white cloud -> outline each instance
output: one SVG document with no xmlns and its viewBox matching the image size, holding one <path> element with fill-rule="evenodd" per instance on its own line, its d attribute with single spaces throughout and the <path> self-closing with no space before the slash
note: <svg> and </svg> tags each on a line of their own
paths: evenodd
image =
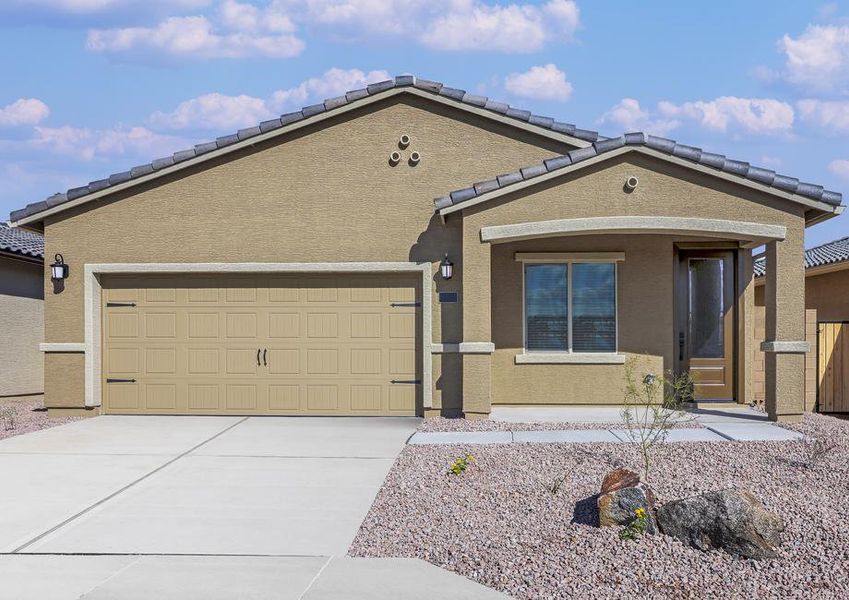
<svg viewBox="0 0 849 600">
<path fill-rule="evenodd" d="M 828 167 L 830 172 L 836 176 L 849 182 L 849 160 L 842 159 L 838 159 L 830 162 Z"/>
<path fill-rule="evenodd" d="M 641 131 L 652 134 L 662 136 L 678 126 L 680 122 L 674 119 L 656 118 L 650 114 L 648 110 L 644 110 L 636 99 L 630 98 L 624 98 L 599 118 L 599 124 L 613 124 L 623 132 Z"/>
<path fill-rule="evenodd" d="M 429 24 L 419 39 L 424 44 L 437 50 L 485 50 L 511 53 L 539 51 L 547 42 L 571 40 L 579 23 L 579 10 L 575 2 L 568 0 L 552 0 L 541 6 L 526 4 L 490 5 L 471 0 L 452 3 L 452 9 Z"/>
<path fill-rule="evenodd" d="M 826 101 L 810 99 L 798 101 L 797 106 L 801 120 L 813 123 L 825 129 L 835 132 L 849 132 L 849 101 Z"/>
<path fill-rule="evenodd" d="M 161 56 L 184 58 L 242 58 L 255 56 L 275 58 L 287 58 L 299 55 L 304 47 L 304 42 L 294 35 L 295 24 L 276 2 L 262 9 L 251 4 L 241 3 L 231 0 L 225 0 L 219 7 L 215 22 L 203 15 L 189 16 L 172 16 L 151 27 L 136 27 L 89 30 L 86 45 L 90 51 L 119 55 L 130 55 L 138 57 Z"/>
<path fill-rule="evenodd" d="M 0 127 L 6 126 L 7 127 L 37 124 L 47 117 L 49 113 L 49 109 L 47 105 L 38 99 L 26 99 L 22 98 L 4 107 L 0 108 Z"/>
<path fill-rule="evenodd" d="M 36 136 L 26 143 L 30 146 L 57 154 L 71 156 L 87 161 L 97 158 L 106 158 L 118 156 L 135 156 L 149 160 L 153 157 L 168 155 L 177 150 L 191 145 L 185 140 L 178 137 L 159 134 L 143 127 L 117 128 L 98 130 L 65 126 L 57 128 L 35 127 Z"/>
<path fill-rule="evenodd" d="M 181 129 L 192 128 L 218 130 L 234 130 L 254 125 L 261 121 L 271 118 L 272 114 L 264 100 L 246 95 L 230 96 L 217 93 L 210 93 L 183 102 L 171 113 L 157 112 L 150 116 L 150 121 L 154 126 L 172 129 Z"/>
<path fill-rule="evenodd" d="M 808 25 L 803 33 L 795 38 L 786 33 L 778 43 L 779 49 L 785 56 L 785 64 L 780 76 L 792 84 L 824 90 L 849 88 L 849 25 Z"/>
<path fill-rule="evenodd" d="M 504 81 L 504 85 L 507 91 L 514 95 L 526 98 L 545 100 L 566 101 L 570 97 L 574 87 L 567 79 L 566 73 L 558 69 L 556 65 L 550 63 L 543 66 L 533 66 L 527 72 L 509 74 Z"/>
<path fill-rule="evenodd" d="M 665 101 L 658 103 L 658 110 L 663 117 L 670 119 L 689 120 L 709 130 L 726 132 L 730 129 L 741 130 L 748 133 L 763 134 L 767 135 L 789 133 L 792 129 L 794 118 L 794 110 L 788 103 L 773 99 L 753 98 L 743 98 L 731 96 L 723 96 L 710 101 L 701 101 L 687 102 L 680 104 Z"/>
<path fill-rule="evenodd" d="M 667 101 L 660 101 L 654 111 L 642 108 L 637 100 L 627 97 L 601 116 L 600 123 L 614 123 L 626 130 L 642 130 L 659 135 L 663 135 L 687 123 L 709 130 L 725 133 L 732 132 L 743 132 L 752 134 L 771 135 L 789 134 L 792 130 L 794 119 L 794 110 L 788 103 L 772 99 L 744 98 L 727 96 L 708 101 L 702 100 L 677 104 Z"/>
<path fill-rule="evenodd" d="M 212 0 L 4 0 L 4 9 L 44 9 L 71 14 L 88 14 L 99 13 L 133 7 L 137 7 L 143 4 L 149 9 L 157 5 L 175 9 L 187 9 L 208 6 Z"/>
<path fill-rule="evenodd" d="M 357 69 L 347 69 L 331 68 L 320 77 L 307 79 L 296 87 L 275 91 L 269 101 L 269 106 L 278 112 L 290 108 L 303 106 L 309 99 L 324 99 L 340 95 L 350 90 L 361 88 L 373 83 L 389 79 L 390 75 L 384 70 L 374 70 L 367 73 Z"/>
<path fill-rule="evenodd" d="M 223 132 L 254 125 L 290 109 L 298 108 L 311 102 L 340 95 L 352 89 L 361 88 L 375 82 L 389 79 L 389 74 L 383 70 L 364 71 L 357 69 L 347 69 L 331 68 L 319 77 L 307 79 L 295 87 L 278 90 L 265 99 L 246 95 L 230 96 L 217 93 L 206 94 L 183 102 L 172 112 L 156 112 L 149 117 L 151 126 L 169 129 L 199 129 Z"/>
</svg>

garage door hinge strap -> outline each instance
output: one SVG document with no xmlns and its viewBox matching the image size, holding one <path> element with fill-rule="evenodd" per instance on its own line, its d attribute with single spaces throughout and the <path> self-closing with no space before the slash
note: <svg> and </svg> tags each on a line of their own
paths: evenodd
<svg viewBox="0 0 849 600">
<path fill-rule="evenodd" d="M 392 307 L 419 307 L 421 306 L 421 302 L 394 302 L 389 305 Z"/>
<path fill-rule="evenodd" d="M 132 379 L 112 378 L 107 378 L 106 381 L 108 383 L 135 383 L 137 379 Z"/>
<path fill-rule="evenodd" d="M 135 307 L 137 303 L 129 302 L 107 302 L 106 305 L 108 307 Z"/>
<path fill-rule="evenodd" d="M 415 379 L 417 380 L 391 380 L 392 385 L 393 384 L 420 384 L 422 380 Z"/>
</svg>

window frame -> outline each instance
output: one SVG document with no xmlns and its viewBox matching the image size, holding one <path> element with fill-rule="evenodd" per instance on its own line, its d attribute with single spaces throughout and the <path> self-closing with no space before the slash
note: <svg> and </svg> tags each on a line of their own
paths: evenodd
<svg viewBox="0 0 849 600">
<path fill-rule="evenodd" d="M 521 263 L 522 273 L 522 280 L 521 291 L 522 296 L 523 354 L 533 356 L 552 355 L 566 357 L 594 356 L 601 357 L 619 354 L 619 270 L 618 263 L 624 260 L 624 253 L 515 253 L 515 260 Z M 610 351 L 587 351 L 575 352 L 573 346 L 573 286 L 572 265 L 577 264 L 601 263 L 614 265 L 614 349 Z M 527 337 L 526 274 L 528 265 L 561 264 L 566 266 L 567 298 L 567 338 L 568 350 L 539 349 L 529 349 Z"/>
</svg>

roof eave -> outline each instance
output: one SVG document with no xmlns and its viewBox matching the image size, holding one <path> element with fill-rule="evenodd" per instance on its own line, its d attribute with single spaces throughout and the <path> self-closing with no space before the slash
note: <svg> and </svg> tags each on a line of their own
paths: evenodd
<svg viewBox="0 0 849 600">
<path fill-rule="evenodd" d="M 517 119 L 480 107 L 427 91 L 410 85 L 399 87 L 393 87 L 350 101 L 345 104 L 266 132 L 248 138 L 157 170 L 53 206 L 41 211 L 10 222 L 11 226 L 32 228 L 42 223 L 45 218 L 91 201 L 140 185 L 203 163 L 256 145 L 275 138 L 397 95 L 409 94 L 423 98 L 472 114 L 580 148 L 590 146 L 591 142 L 560 132 Z"/>
<path fill-rule="evenodd" d="M 444 219 L 448 215 L 532 186 L 563 176 L 631 152 L 639 153 L 723 179 L 770 195 L 807 206 L 810 210 L 806 212 L 806 226 L 839 215 L 844 208 L 788 192 L 742 177 L 714 169 L 642 146 L 624 146 L 566 166 L 562 167 L 544 174 L 484 193 L 469 200 L 438 209 L 437 213 Z M 816 221 L 808 219 L 807 214 L 816 210 L 819 214 L 815 214 Z"/>
</svg>

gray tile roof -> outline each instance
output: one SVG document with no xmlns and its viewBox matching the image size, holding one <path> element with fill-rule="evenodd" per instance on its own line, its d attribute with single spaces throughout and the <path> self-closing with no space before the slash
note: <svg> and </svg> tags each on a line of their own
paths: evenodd
<svg viewBox="0 0 849 600">
<path fill-rule="evenodd" d="M 4 223 L 0 222 L 0 251 L 23 256 L 43 259 L 44 255 L 44 238 L 40 234 L 17 228 L 13 228 Z"/>
<path fill-rule="evenodd" d="M 751 180 L 781 190 L 837 206 L 841 205 L 842 193 L 825 190 L 822 186 L 801 182 L 795 178 L 778 174 L 771 170 L 753 166 L 748 163 L 729 159 L 722 155 L 705 152 L 698 148 L 677 143 L 672 140 L 636 132 L 613 138 L 596 140 L 591 145 L 519 170 L 451 192 L 447 195 L 433 200 L 436 210 L 461 204 L 485 193 L 545 174 L 627 146 L 648 148 L 723 172 Z"/>
<path fill-rule="evenodd" d="M 43 201 L 29 204 L 25 208 L 13 211 L 9 217 L 14 221 L 33 215 L 58 205 L 153 172 L 206 153 L 290 124 L 320 113 L 331 111 L 354 101 L 395 88 L 412 87 L 456 102 L 482 108 L 491 112 L 590 142 L 600 139 L 598 132 L 578 128 L 572 124 L 560 122 L 548 117 L 542 117 L 478 95 L 471 94 L 463 90 L 448 87 L 438 82 L 417 78 L 411 75 L 405 75 L 369 85 L 365 88 L 347 92 L 344 96 L 328 99 L 321 103 L 305 107 L 298 111 L 284 114 L 279 118 L 263 122 L 257 126 L 243 129 L 233 134 L 220 137 L 214 141 L 197 145 L 193 148 L 177 152 L 171 156 L 158 159 L 97 181 L 53 195 Z"/>
<path fill-rule="evenodd" d="M 849 237 L 845 237 L 812 248 L 805 251 L 805 269 L 847 261 L 849 261 Z M 761 277 L 765 275 L 766 267 L 764 255 L 755 256 L 754 267 L 754 273 L 755 277 Z"/>
</svg>

